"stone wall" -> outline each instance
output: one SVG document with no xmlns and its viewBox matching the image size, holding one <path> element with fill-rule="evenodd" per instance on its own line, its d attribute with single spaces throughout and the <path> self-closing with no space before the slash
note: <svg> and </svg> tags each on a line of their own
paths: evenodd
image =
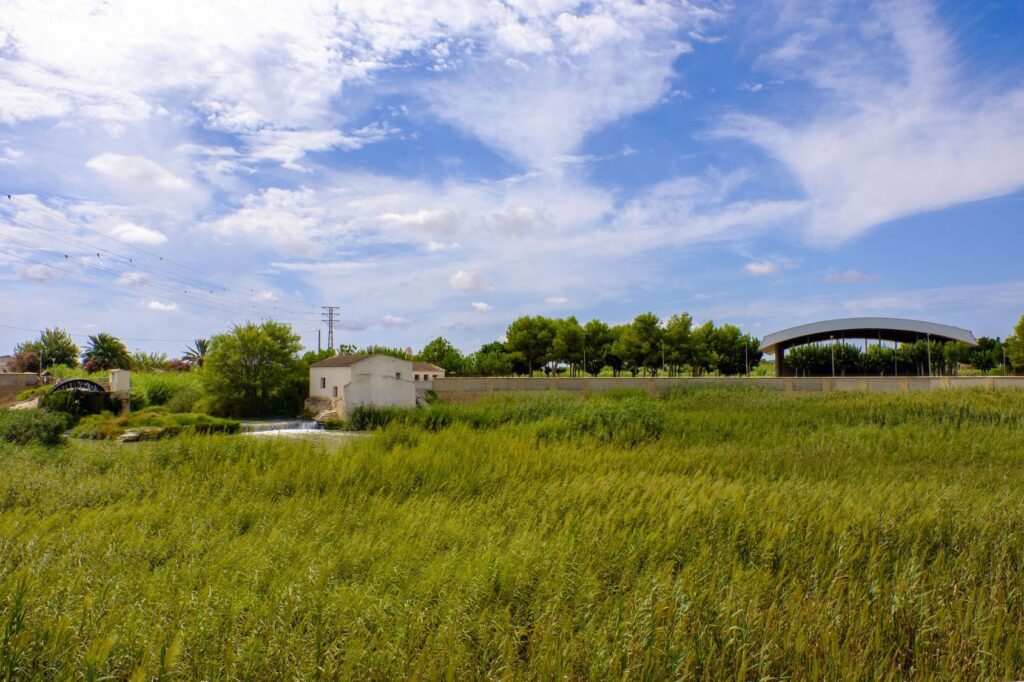
<svg viewBox="0 0 1024 682">
<path fill-rule="evenodd" d="M 639 389 L 656 394 L 675 386 L 683 387 L 749 385 L 787 393 L 806 393 L 836 391 L 854 391 L 887 392 L 978 388 L 1024 388 L 1024 377 L 864 377 L 834 378 L 753 377 L 673 378 L 610 377 L 588 378 L 464 378 L 447 377 L 435 379 L 432 383 L 433 390 L 442 401 L 454 403 L 472 401 L 495 393 L 541 391 L 562 391 L 578 394 L 587 394 L 616 389 Z"/>
</svg>

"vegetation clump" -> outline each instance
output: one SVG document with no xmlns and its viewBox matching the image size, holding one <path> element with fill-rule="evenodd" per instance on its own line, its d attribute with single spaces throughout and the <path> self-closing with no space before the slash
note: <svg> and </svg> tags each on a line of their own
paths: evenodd
<svg viewBox="0 0 1024 682">
<path fill-rule="evenodd" d="M 37 444 L 50 446 L 62 443 L 64 431 L 69 427 L 69 418 L 63 414 L 46 410 L 12 410 L 0 409 L 0 441 L 17 445 L 26 445 Z"/>
<path fill-rule="evenodd" d="M 90 671 L 92 678 L 273 679 L 281 678 L 628 679 L 1020 679 L 1024 674 L 1024 598 L 1016 565 L 1024 552 L 1024 400 L 1011 390 L 889 394 L 847 393 L 788 395 L 763 390 L 701 388 L 656 397 L 627 392 L 591 397 L 514 395 L 491 402 L 409 411 L 367 439 L 306 441 L 188 436 L 126 448 L 72 440 L 56 458 L 0 442 L 0 667 L 12 678 L 47 678 L 68 670 Z M 634 448 L 622 435 L 632 422 L 650 422 Z M 538 431 L 558 422 L 569 432 L 538 439 Z"/>
<path fill-rule="evenodd" d="M 161 407 L 150 407 L 140 411 L 117 415 L 107 412 L 82 418 L 70 433 L 73 437 L 99 440 L 119 438 L 129 431 L 146 429 L 154 437 L 169 437 L 189 433 L 204 434 L 221 433 L 228 434 L 237 433 L 240 429 L 240 423 L 234 420 L 218 418 L 203 414 L 171 413 Z"/>
</svg>

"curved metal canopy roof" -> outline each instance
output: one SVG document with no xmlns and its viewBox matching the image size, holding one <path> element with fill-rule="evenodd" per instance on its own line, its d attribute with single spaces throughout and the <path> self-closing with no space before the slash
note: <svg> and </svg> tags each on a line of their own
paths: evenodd
<svg viewBox="0 0 1024 682">
<path fill-rule="evenodd" d="M 970 346 L 978 346 L 977 341 L 972 332 L 956 327 L 930 322 L 895 318 L 866 317 L 829 320 L 801 325 L 769 334 L 762 339 L 760 352 L 775 354 L 778 346 L 788 347 L 793 345 L 837 338 L 850 338 L 855 339 L 879 337 L 886 340 L 905 342 L 928 336 L 941 340 L 950 340 L 961 341 Z"/>
</svg>

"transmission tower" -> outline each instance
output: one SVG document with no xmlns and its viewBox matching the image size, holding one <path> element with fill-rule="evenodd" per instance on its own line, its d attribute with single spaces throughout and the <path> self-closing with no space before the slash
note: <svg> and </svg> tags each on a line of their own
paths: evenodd
<svg viewBox="0 0 1024 682">
<path fill-rule="evenodd" d="M 323 313 L 322 321 L 328 325 L 328 346 L 333 352 L 334 348 L 334 325 L 338 318 L 337 317 L 338 306 L 321 306 Z"/>
</svg>

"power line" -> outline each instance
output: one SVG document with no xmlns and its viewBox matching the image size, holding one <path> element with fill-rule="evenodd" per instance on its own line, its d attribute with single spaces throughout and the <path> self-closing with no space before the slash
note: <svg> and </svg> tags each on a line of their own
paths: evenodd
<svg viewBox="0 0 1024 682">
<path fill-rule="evenodd" d="M 213 296 L 220 295 L 201 282 L 182 278 L 166 270 L 154 266 L 139 264 L 132 259 L 72 237 L 58 234 L 51 235 L 47 228 L 21 219 L 7 217 L 8 221 L 14 223 L 15 227 L 28 230 L 79 248 L 89 250 L 90 255 L 95 252 L 98 259 L 104 252 L 113 259 L 121 261 L 134 269 L 143 271 L 158 277 L 163 277 L 194 290 L 198 289 Z M 275 313 L 286 310 L 294 314 L 312 316 L 316 314 L 313 309 L 298 309 L 290 305 L 271 305 L 259 304 L 259 308 L 267 310 L 272 309 Z M 245 297 L 225 295 L 226 303 L 248 307 L 257 307 L 256 303 Z M 43 247 L 27 242 L 20 242 L 26 246 L 37 250 L 46 251 Z"/>
<path fill-rule="evenodd" d="M 240 315 L 256 315 L 262 312 L 253 304 L 250 309 L 238 304 L 230 307 L 231 302 L 210 301 L 203 299 L 203 303 L 189 299 L 182 302 L 223 312 Z M 180 290 L 160 283 L 143 281 L 135 284 L 140 288 L 149 288 L 156 289 L 165 295 L 169 293 L 177 296 L 181 295 L 193 297 L 199 295 L 196 291 Z M 73 260 L 70 256 L 39 247 L 5 235 L 0 235 L 0 239 L 20 244 L 67 261 Z M 9 257 L 63 272 L 67 272 L 52 264 L 6 252 Z M 84 267 L 106 273 L 120 278 L 124 273 L 95 264 L 86 262 L 81 262 Z M 108 285 L 117 285 L 117 281 L 113 282 L 80 272 L 68 272 L 71 276 L 84 277 Z M 213 302 L 217 305 L 208 305 Z"/>
<path fill-rule="evenodd" d="M 63 272 L 73 277 L 88 279 L 106 285 L 116 285 L 116 283 L 84 272 L 70 272 L 51 264 L 13 254 L 9 252 L 4 252 L 10 257 L 25 262 L 50 268 L 59 272 Z M 210 305 L 193 300 L 181 300 L 185 304 L 231 314 L 245 316 L 258 315 L 259 310 L 247 310 L 228 308 L 221 305 Z M 177 295 L 183 293 L 188 296 L 189 292 L 180 292 L 156 283 L 149 282 L 139 284 L 143 287 L 152 287 L 167 290 Z M 85 264 L 88 267 L 115 274 L 119 274 L 100 266 Z M 1 235 L 0 238 L 17 241 Z M 261 317 L 275 317 L 271 315 L 264 315 Z"/>
<path fill-rule="evenodd" d="M 195 341 L 195 338 L 183 339 L 162 339 L 148 338 L 128 337 L 118 336 L 119 340 L 126 341 L 164 343 L 190 343 Z M 35 329 L 3 324 L 0 324 L 0 328 L 37 333 L 43 334 L 45 330 Z M 67 333 L 73 337 L 86 338 L 93 335 L 68 331 Z M 295 332 L 301 335 L 310 334 L 317 330 L 308 330 L 303 332 Z"/>
<path fill-rule="evenodd" d="M 210 290 L 209 281 L 219 281 L 227 286 L 215 285 L 211 288 L 219 288 L 245 296 L 249 293 L 256 293 L 251 289 L 247 292 L 234 288 L 235 284 L 225 279 L 203 271 L 171 258 L 160 255 L 98 231 L 59 213 L 39 203 L 29 202 L 19 197 L 7 194 L 9 200 L 32 209 L 40 211 L 69 224 L 108 240 L 160 261 L 201 275 L 208 280 L 202 287 Z M 310 304 L 305 303 L 297 299 L 288 299 L 314 315 L 315 308 Z M 52 231 L 45 227 L 31 223 L 21 218 L 8 218 L 15 221 L 29 224 L 41 230 Z M 162 272 L 170 274 L 169 271 L 156 268 Z M 125 259 L 136 265 L 131 259 Z"/>
</svg>

